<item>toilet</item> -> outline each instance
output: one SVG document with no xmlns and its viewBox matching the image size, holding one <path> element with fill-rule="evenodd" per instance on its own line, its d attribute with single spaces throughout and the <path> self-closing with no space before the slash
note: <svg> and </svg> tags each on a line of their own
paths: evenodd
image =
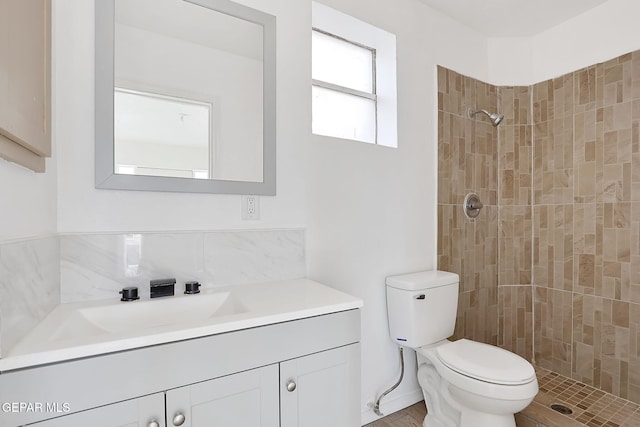
<svg viewBox="0 0 640 427">
<path fill-rule="evenodd" d="M 459 280 L 458 274 L 433 270 L 388 277 L 386 281 L 388 317 L 391 339 L 399 345 L 414 349 L 417 353 L 418 369 L 418 380 L 423 392 L 428 412 L 423 427 L 515 427 L 514 414 L 522 410 L 532 402 L 538 391 L 537 379 L 532 365 L 520 356 L 498 347 L 465 339 L 451 342 L 447 339 L 454 333 L 458 298 Z"/>
</svg>

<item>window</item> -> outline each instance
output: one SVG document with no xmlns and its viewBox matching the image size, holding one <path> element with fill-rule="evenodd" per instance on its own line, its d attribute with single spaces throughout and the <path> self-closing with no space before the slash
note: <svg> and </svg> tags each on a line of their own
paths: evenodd
<svg viewBox="0 0 640 427">
<path fill-rule="evenodd" d="M 317 135 L 328 136 L 393 147 L 397 147 L 396 87 L 395 36 L 380 29 L 318 3 L 313 3 L 312 54 L 312 132 Z"/>
</svg>

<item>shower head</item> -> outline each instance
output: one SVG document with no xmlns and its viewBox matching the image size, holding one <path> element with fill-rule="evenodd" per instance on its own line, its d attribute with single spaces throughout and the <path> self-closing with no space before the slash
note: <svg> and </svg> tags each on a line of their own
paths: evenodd
<svg viewBox="0 0 640 427">
<path fill-rule="evenodd" d="M 495 127 L 496 127 L 503 121 L 504 117 L 504 115 L 495 113 L 490 113 L 487 111 L 483 109 L 479 110 L 475 110 L 469 109 L 468 112 L 469 117 L 472 118 L 478 113 L 482 113 L 487 116 L 490 120 L 491 124 Z"/>
</svg>

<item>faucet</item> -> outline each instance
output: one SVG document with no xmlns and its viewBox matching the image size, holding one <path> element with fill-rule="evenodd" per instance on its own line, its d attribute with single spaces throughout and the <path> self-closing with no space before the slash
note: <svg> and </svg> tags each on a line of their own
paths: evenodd
<svg viewBox="0 0 640 427">
<path fill-rule="evenodd" d="M 150 298 L 162 297 L 167 296 L 173 296 L 176 280 L 175 278 L 169 278 L 167 279 L 156 279 L 150 281 Z"/>
</svg>

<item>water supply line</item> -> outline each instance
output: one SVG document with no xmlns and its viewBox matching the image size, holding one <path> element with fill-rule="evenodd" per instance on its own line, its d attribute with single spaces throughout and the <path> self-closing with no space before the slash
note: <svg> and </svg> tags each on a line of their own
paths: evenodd
<svg viewBox="0 0 640 427">
<path fill-rule="evenodd" d="M 400 377 L 396 383 L 390 388 L 380 395 L 380 396 L 374 404 L 370 404 L 370 406 L 376 415 L 381 416 L 385 416 L 380 410 L 380 401 L 387 395 L 397 388 L 400 384 L 403 378 L 404 374 L 404 368 L 403 347 L 399 345 L 399 354 L 401 366 L 401 370 Z"/>
</svg>

